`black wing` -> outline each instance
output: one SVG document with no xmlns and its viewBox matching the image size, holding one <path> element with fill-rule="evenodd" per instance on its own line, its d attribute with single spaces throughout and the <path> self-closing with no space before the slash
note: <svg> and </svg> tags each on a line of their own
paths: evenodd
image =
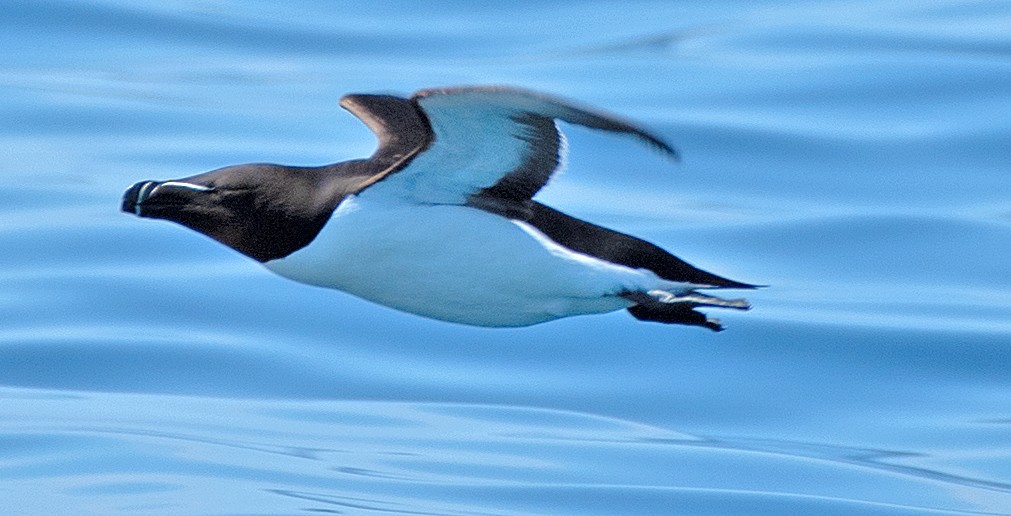
<svg viewBox="0 0 1011 516">
<path fill-rule="evenodd" d="M 612 116 L 593 112 L 558 99 L 526 90 L 504 87 L 461 87 L 423 90 L 411 98 L 430 126 L 433 137 L 431 143 L 408 164 L 402 167 L 374 187 L 389 195 L 420 203 L 467 204 L 497 212 L 508 211 L 509 205 L 525 205 L 548 180 L 560 163 L 564 145 L 555 121 L 559 120 L 588 127 L 631 135 L 657 148 L 673 158 L 678 157 L 675 149 L 654 135 Z"/>
<path fill-rule="evenodd" d="M 428 122 L 413 103 L 407 99 L 389 95 L 351 94 L 342 98 L 339 104 L 364 122 L 375 134 L 378 140 L 378 147 L 369 160 L 369 166 L 366 170 L 373 171 L 365 186 L 403 167 L 415 156 L 430 144 L 434 136 Z"/>
</svg>

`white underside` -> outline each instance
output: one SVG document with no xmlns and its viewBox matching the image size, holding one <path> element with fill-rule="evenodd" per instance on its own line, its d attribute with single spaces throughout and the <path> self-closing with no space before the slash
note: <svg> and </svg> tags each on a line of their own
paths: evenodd
<svg viewBox="0 0 1011 516">
<path fill-rule="evenodd" d="M 379 304 L 431 318 L 479 326 L 524 326 L 572 315 L 609 312 L 631 306 L 619 292 L 661 289 L 673 292 L 686 291 L 691 285 L 666 281 L 647 270 L 632 269 L 568 250 L 551 240 L 530 225 L 461 205 L 422 205 L 366 194 L 344 200 L 312 244 L 286 257 L 268 262 L 264 266 L 278 274 L 303 283 L 338 289 Z"/>
</svg>

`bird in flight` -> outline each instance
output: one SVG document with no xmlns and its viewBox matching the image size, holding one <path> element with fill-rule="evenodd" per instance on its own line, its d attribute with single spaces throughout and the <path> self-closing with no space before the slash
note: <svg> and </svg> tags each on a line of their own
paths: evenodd
<svg viewBox="0 0 1011 516">
<path fill-rule="evenodd" d="M 526 326 L 569 316 L 625 310 L 639 320 L 722 329 L 720 322 L 696 310 L 705 307 L 745 310 L 750 307 L 744 299 L 725 299 L 701 292 L 712 289 L 750 289 L 756 286 L 708 273 L 643 240 L 575 218 L 533 199 L 564 160 L 565 144 L 556 121 L 632 136 L 676 160 L 677 150 L 653 134 L 615 116 L 587 109 L 548 95 L 512 87 L 472 86 L 421 90 L 408 98 L 390 95 L 354 94 L 343 97 L 340 104 L 374 131 L 379 145 L 371 157 L 322 166 L 304 167 L 260 163 L 230 166 L 182 179 L 137 182 L 124 193 L 122 210 L 142 217 L 170 220 L 206 235 L 255 260 L 273 272 L 299 282 L 335 289 L 399 310 L 439 320 L 486 327 Z"/>
</svg>

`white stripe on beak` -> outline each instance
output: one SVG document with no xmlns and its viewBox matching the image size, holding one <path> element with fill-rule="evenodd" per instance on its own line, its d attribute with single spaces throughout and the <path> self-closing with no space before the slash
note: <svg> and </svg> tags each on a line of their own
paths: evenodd
<svg viewBox="0 0 1011 516">
<path fill-rule="evenodd" d="M 158 185 L 158 187 L 173 187 L 184 188 L 199 191 L 209 191 L 213 190 L 213 188 L 201 185 L 189 183 L 178 181 L 167 181 Z"/>
<path fill-rule="evenodd" d="M 153 191 L 153 185 L 156 185 L 157 183 L 150 181 L 143 184 L 137 196 L 136 201 L 134 205 L 134 211 L 137 216 L 141 216 L 141 207 L 143 200 L 147 198 L 150 192 Z"/>
</svg>

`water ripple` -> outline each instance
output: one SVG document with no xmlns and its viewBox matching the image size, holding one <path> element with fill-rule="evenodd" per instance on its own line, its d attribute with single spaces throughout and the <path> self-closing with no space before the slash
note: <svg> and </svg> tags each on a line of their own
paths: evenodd
<svg viewBox="0 0 1011 516">
<path fill-rule="evenodd" d="M 90 499 L 127 501 L 154 495 L 177 504 L 202 490 L 197 484 L 207 482 L 234 490 L 252 478 L 268 492 L 295 500 L 320 502 L 321 508 L 352 507 L 424 513 L 522 512 L 524 497 L 558 499 L 557 492 L 614 494 L 616 498 L 657 510 L 667 502 L 696 504 L 707 513 L 752 502 L 766 508 L 804 507 L 841 512 L 859 507 L 885 514 L 914 514 L 933 511 L 955 513 L 986 498 L 983 508 L 1011 502 L 1011 485 L 951 474 L 928 468 L 895 464 L 912 457 L 902 452 L 750 438 L 694 437 L 639 423 L 573 412 L 486 405 L 373 402 L 293 402 L 101 393 L 69 395 L 59 392 L 3 389 L 0 413 L 10 423 L 3 428 L 5 446 L 0 449 L 0 472 L 26 490 L 27 482 Z M 576 498 L 565 508 L 568 513 L 585 506 L 586 499 Z M 856 499 L 843 494 L 862 484 L 865 498 Z M 494 492 L 498 504 L 479 503 Z M 310 420 L 298 416 L 307 410 L 320 415 Z M 668 471 L 666 480 L 645 472 Z M 82 483 L 79 474 L 91 471 L 90 479 Z"/>
</svg>

